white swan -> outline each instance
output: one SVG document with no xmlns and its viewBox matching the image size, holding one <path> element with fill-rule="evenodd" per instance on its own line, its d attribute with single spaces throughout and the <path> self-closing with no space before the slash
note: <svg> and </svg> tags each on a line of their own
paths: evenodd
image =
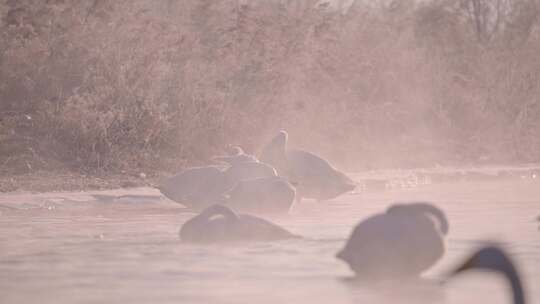
<svg viewBox="0 0 540 304">
<path fill-rule="evenodd" d="M 223 170 L 215 166 L 198 167 L 188 168 L 165 180 L 157 187 L 163 195 L 170 199 L 194 210 L 201 210 L 211 205 L 218 203 L 223 202 L 225 193 L 233 188 L 241 181 L 269 177 L 273 177 L 277 176 L 276 170 L 272 167 L 266 164 L 258 162 L 238 162 Z"/>
<path fill-rule="evenodd" d="M 277 170 L 279 174 L 286 177 L 292 182 L 297 184 L 297 200 L 300 201 L 303 197 L 321 200 L 325 200 L 334 198 L 346 192 L 351 191 L 356 187 L 356 183 L 344 174 L 332 166 L 329 162 L 314 154 L 306 151 L 286 148 L 288 138 L 288 134 L 284 131 L 280 131 L 263 150 L 260 157 L 260 160 L 273 166 Z"/>
<path fill-rule="evenodd" d="M 252 155 L 246 154 L 242 148 L 238 146 L 231 146 L 227 148 L 229 155 L 225 156 L 220 156 L 212 158 L 212 160 L 220 162 L 223 162 L 228 164 L 233 165 L 246 162 L 257 162 L 259 161 L 256 157 Z"/>
<path fill-rule="evenodd" d="M 157 187 L 163 195 L 172 200 L 195 210 L 201 210 L 211 205 L 221 201 L 223 198 L 223 193 L 232 188 L 227 181 L 225 174 L 218 168 L 213 166 L 206 167 L 197 167 L 186 169 L 171 177 L 165 180 L 162 184 Z"/>
<path fill-rule="evenodd" d="M 346 262 L 358 277 L 374 279 L 397 279 L 401 277 L 417 276 L 437 262 L 442 256 L 445 251 L 444 236 L 448 231 L 448 222 L 443 212 L 438 208 L 428 203 L 421 203 L 397 204 L 389 207 L 386 212 L 369 217 L 358 224 L 353 231 L 344 249 L 337 254 L 338 258 Z"/>
<path fill-rule="evenodd" d="M 465 271 L 476 269 L 494 271 L 503 274 L 511 286 L 514 304 L 525 304 L 526 302 L 524 292 L 519 274 L 509 255 L 504 250 L 497 246 L 493 245 L 482 248 L 475 253 L 460 266 L 453 271 L 450 276 L 454 276 Z"/>
<path fill-rule="evenodd" d="M 281 177 L 273 176 L 241 181 L 232 189 L 227 194 L 226 204 L 239 212 L 261 215 L 267 215 L 284 214 L 288 213 L 294 201 L 296 192 L 294 187 L 287 181 Z"/>
<path fill-rule="evenodd" d="M 235 185 L 239 182 L 245 180 L 268 177 L 273 177 L 277 176 L 276 170 L 271 166 L 267 164 L 259 162 L 239 162 L 232 165 L 224 171 L 224 175 L 227 182 L 231 187 Z"/>
<path fill-rule="evenodd" d="M 179 234 L 182 241 L 198 243 L 232 242 L 243 241 L 269 241 L 294 238 L 300 238 L 277 225 L 258 217 L 244 214 L 238 215 L 227 207 L 220 205 L 214 205 L 209 207 L 196 216 L 187 221 L 181 228 Z"/>
</svg>

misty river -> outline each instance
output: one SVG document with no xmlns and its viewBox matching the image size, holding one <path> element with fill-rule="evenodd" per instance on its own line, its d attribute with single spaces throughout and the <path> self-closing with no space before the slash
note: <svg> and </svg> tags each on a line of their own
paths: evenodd
<svg viewBox="0 0 540 304">
<path fill-rule="evenodd" d="M 273 218 L 272 221 L 305 238 L 277 242 L 222 245 L 195 245 L 182 243 L 178 236 L 180 225 L 195 214 L 180 205 L 164 199 L 156 189 L 145 188 L 63 193 L 10 193 L 0 195 L 0 303 L 320 303 L 510 303 L 509 289 L 503 279 L 493 274 L 479 272 L 464 274 L 449 281 L 443 280 L 446 273 L 486 240 L 500 241 L 513 254 L 521 272 L 529 303 L 540 300 L 540 233 L 537 218 L 540 214 L 540 178 L 487 181 L 461 181 L 420 185 L 416 187 L 366 191 L 345 195 L 327 202 L 304 201 L 296 205 L 288 216 Z M 390 203 L 415 200 L 432 201 L 447 213 L 450 223 L 446 253 L 440 262 L 418 281 L 387 285 L 370 286 L 351 282 L 352 271 L 334 256 L 343 246 L 353 226 L 365 217 L 384 210 Z"/>
</svg>

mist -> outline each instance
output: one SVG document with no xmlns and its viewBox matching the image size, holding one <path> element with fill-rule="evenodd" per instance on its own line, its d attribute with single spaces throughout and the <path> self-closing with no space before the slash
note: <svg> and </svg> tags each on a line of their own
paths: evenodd
<svg viewBox="0 0 540 304">
<path fill-rule="evenodd" d="M 0 303 L 436 303 L 533 303 L 540 295 L 540 251 L 539 234 L 540 186 L 540 0 L 0 0 Z"/>
</svg>

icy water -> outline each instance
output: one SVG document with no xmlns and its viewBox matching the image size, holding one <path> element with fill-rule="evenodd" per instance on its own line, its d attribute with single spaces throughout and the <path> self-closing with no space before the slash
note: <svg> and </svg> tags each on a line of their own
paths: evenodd
<svg viewBox="0 0 540 304">
<path fill-rule="evenodd" d="M 513 253 L 523 276 L 529 303 L 540 303 L 540 234 L 536 218 L 540 215 L 540 179 L 518 179 L 504 181 L 460 182 L 426 185 L 414 188 L 373 191 L 347 195 L 325 203 L 306 201 L 296 206 L 289 216 L 272 220 L 293 232 L 305 236 L 303 240 L 221 246 L 200 246 L 184 244 L 178 239 L 178 231 L 183 222 L 194 214 L 180 206 L 160 197 L 155 189 L 139 189 L 80 193 L 0 194 L 0 303 L 480 303 L 511 303 L 505 281 L 490 273 L 465 274 L 449 282 L 441 283 L 444 274 L 486 239 L 500 241 Z M 334 258 L 335 253 L 342 247 L 354 224 L 371 214 L 382 211 L 393 201 L 430 200 L 444 209 L 451 221 L 445 257 L 419 281 L 387 285 L 368 286 L 347 280 L 352 274 L 347 266 Z"/>
</svg>

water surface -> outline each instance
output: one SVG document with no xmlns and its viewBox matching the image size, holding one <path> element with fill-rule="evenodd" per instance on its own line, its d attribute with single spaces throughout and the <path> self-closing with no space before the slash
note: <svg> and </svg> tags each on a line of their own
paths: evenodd
<svg viewBox="0 0 540 304">
<path fill-rule="evenodd" d="M 439 283 L 445 273 L 485 239 L 497 240 L 505 244 L 519 262 L 530 304 L 540 299 L 540 233 L 536 219 L 540 212 L 540 181 L 535 179 L 500 181 L 464 182 L 424 185 L 414 188 L 374 191 L 345 195 L 332 201 L 322 203 L 306 200 L 294 208 L 289 216 L 272 220 L 297 234 L 304 235 L 306 239 L 244 245 L 206 246 L 183 244 L 178 238 L 178 231 L 183 222 L 194 215 L 182 206 L 161 198 L 155 189 L 140 189 L 82 193 L 0 194 L 0 303 L 479 303 L 510 303 L 507 287 L 501 278 L 487 273 L 467 274 L 445 284 Z M 389 285 L 370 286 L 350 282 L 351 273 L 347 266 L 334 258 L 335 253 L 342 247 L 354 224 L 371 214 L 382 211 L 393 201 L 425 200 L 434 202 L 444 209 L 450 219 L 450 231 L 447 241 L 447 252 L 441 262 L 425 274 L 423 280 Z"/>
</svg>

